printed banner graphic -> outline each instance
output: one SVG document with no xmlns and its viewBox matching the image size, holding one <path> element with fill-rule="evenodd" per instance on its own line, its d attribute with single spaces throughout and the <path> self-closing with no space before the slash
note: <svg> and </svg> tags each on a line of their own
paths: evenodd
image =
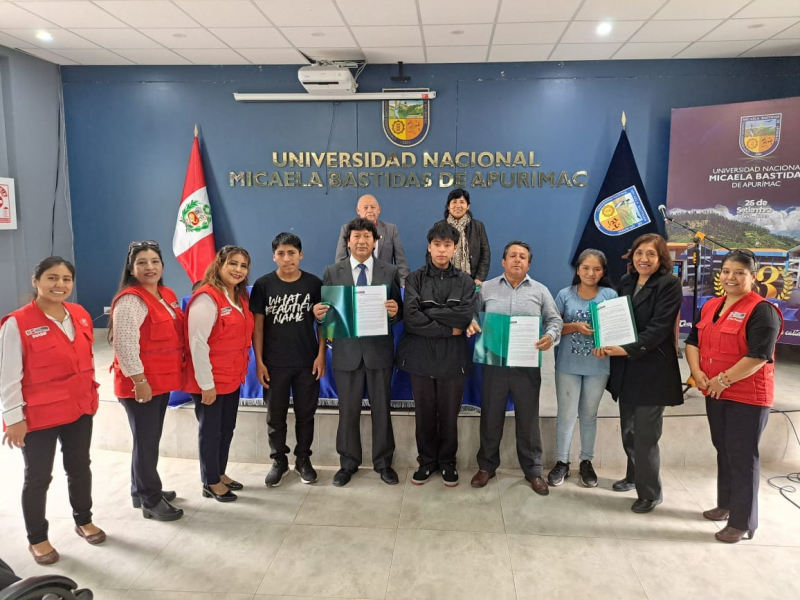
<svg viewBox="0 0 800 600">
<path fill-rule="evenodd" d="M 754 252 L 758 260 L 757 291 L 780 308 L 785 316 L 785 331 L 779 342 L 800 345 L 800 293 L 797 288 L 800 275 L 800 97 L 783 99 L 672 110 L 672 117 L 667 203 L 669 216 L 730 248 L 747 248 Z M 676 270 L 684 283 L 684 302 L 681 317 L 681 330 L 688 333 L 692 321 L 692 298 L 696 269 L 692 261 L 694 244 L 692 232 L 670 224 L 668 228 L 670 249 L 676 261 Z M 698 290 L 698 307 L 710 298 L 724 293 L 719 281 L 719 272 L 726 250 L 710 243 L 701 245 Z"/>
</svg>

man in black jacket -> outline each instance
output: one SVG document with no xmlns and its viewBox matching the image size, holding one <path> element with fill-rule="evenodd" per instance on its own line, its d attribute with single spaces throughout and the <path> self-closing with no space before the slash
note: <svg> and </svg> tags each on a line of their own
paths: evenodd
<svg viewBox="0 0 800 600">
<path fill-rule="evenodd" d="M 450 224 L 442 222 L 437 224 L 427 233 L 429 258 L 426 265 L 413 273 L 406 279 L 404 306 L 405 331 L 397 349 L 397 366 L 410 374 L 415 407 L 416 433 L 419 467 L 412 477 L 412 483 L 422 486 L 440 467 L 445 485 L 451 488 L 459 483 L 456 467 L 457 440 L 457 421 L 465 384 L 465 376 L 473 364 L 463 332 L 471 322 L 473 312 L 475 284 L 470 276 L 452 266 L 451 261 L 460 237 L 459 232 Z"/>
</svg>

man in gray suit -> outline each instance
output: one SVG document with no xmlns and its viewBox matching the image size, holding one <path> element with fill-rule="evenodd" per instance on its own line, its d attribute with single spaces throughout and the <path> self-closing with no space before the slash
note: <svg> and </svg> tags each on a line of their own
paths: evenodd
<svg viewBox="0 0 800 600">
<path fill-rule="evenodd" d="M 363 393 L 366 385 L 371 410 L 373 467 L 386 484 L 398 484 L 398 475 L 391 466 L 395 446 L 390 414 L 391 385 L 394 357 L 393 331 L 390 326 L 388 335 L 358 338 L 340 338 L 333 341 L 332 364 L 339 400 L 339 419 L 336 445 L 340 458 L 340 469 L 334 476 L 333 484 L 338 487 L 346 485 L 362 463 L 362 449 L 360 433 L 360 421 Z M 373 220 L 358 217 L 345 225 L 343 235 L 351 256 L 325 268 L 322 285 L 389 285 L 390 289 L 385 307 L 393 325 L 402 319 L 402 305 L 398 268 L 374 257 L 373 252 L 378 232 Z M 313 308 L 316 319 L 322 321 L 329 307 L 320 303 Z"/>
<path fill-rule="evenodd" d="M 404 287 L 406 278 L 410 272 L 405 256 L 404 251 L 396 225 L 377 220 L 381 211 L 380 205 L 375 196 L 367 194 L 360 197 L 358 201 L 356 211 L 359 217 L 369 220 L 375 224 L 378 232 L 374 252 L 375 258 L 387 263 L 396 265 L 398 271 L 401 287 Z M 347 258 L 349 254 L 345 231 L 346 223 L 341 229 L 337 245 L 335 259 L 337 263 Z"/>
</svg>

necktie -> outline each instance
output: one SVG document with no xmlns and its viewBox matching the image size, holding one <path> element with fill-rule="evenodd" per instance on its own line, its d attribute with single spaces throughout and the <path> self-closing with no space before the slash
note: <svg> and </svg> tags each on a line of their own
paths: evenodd
<svg viewBox="0 0 800 600">
<path fill-rule="evenodd" d="M 357 279 L 356 286 L 367 286 L 368 284 L 366 274 L 366 267 L 363 263 L 356 266 L 360 269 Z"/>
</svg>

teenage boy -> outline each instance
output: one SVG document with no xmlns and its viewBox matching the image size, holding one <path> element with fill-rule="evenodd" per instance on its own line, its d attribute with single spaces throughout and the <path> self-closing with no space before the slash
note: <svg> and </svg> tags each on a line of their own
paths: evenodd
<svg viewBox="0 0 800 600">
<path fill-rule="evenodd" d="M 458 484 L 456 457 L 458 444 L 457 421 L 464 391 L 466 375 L 471 368 L 472 362 L 464 332 L 471 322 L 474 313 L 475 283 L 469 275 L 456 268 L 450 263 L 460 239 L 459 231 L 449 223 L 439 222 L 427 234 L 429 257 L 425 266 L 409 275 L 406 281 L 404 304 L 404 334 L 398 346 L 397 367 L 410 373 L 415 408 L 416 436 L 419 467 L 412 477 L 412 484 L 422 485 L 440 468 L 444 485 L 452 488 Z"/>
<path fill-rule="evenodd" d="M 313 313 L 313 306 L 321 301 L 321 279 L 299 269 L 303 257 L 301 240 L 295 234 L 283 232 L 272 241 L 273 259 L 277 266 L 276 270 L 259 278 L 254 284 L 250 299 L 250 308 L 255 317 L 254 344 L 258 378 L 264 389 L 264 395 L 268 409 L 267 419 L 269 441 L 273 465 L 265 479 L 265 485 L 277 487 L 289 469 L 287 456 L 291 450 L 286 444 L 289 399 L 292 395 L 295 418 L 296 445 L 294 451 L 296 458 L 295 468 L 303 483 L 312 484 L 318 479 L 310 460 L 314 431 L 314 419 L 319 397 L 320 381 L 325 371 L 325 340 L 318 334 Z"/>
</svg>

